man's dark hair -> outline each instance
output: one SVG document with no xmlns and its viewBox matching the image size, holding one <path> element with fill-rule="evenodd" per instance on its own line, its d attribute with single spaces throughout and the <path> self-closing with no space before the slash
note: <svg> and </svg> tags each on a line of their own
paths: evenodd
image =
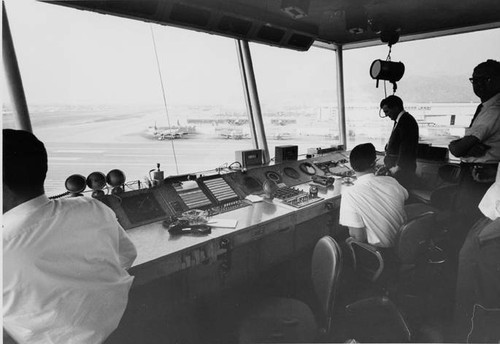
<svg viewBox="0 0 500 344">
<path fill-rule="evenodd" d="M 363 172 L 373 167 L 376 159 L 376 154 L 375 147 L 370 143 L 364 143 L 366 144 L 361 144 L 354 147 L 350 154 L 350 162 L 351 166 L 355 171 L 359 172 Z"/>
<path fill-rule="evenodd" d="M 474 68 L 474 70 L 479 69 L 480 69 L 485 72 L 490 77 L 496 76 L 496 77 L 500 76 L 500 62 L 492 59 L 488 59 L 487 61 L 481 63 Z"/>
<path fill-rule="evenodd" d="M 3 183 L 14 191 L 28 190 L 43 187 L 47 171 L 47 153 L 43 143 L 36 138 L 32 133 L 23 130 L 3 129 Z"/>
<path fill-rule="evenodd" d="M 380 104 L 380 108 L 381 108 L 385 105 L 390 108 L 398 107 L 398 108 L 402 109 L 404 108 L 402 99 L 397 96 L 393 95 L 391 95 L 381 101 Z"/>
</svg>

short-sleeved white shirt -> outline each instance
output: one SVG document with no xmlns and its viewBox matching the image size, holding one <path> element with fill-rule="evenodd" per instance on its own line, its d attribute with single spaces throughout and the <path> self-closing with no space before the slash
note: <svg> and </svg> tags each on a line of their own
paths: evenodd
<svg viewBox="0 0 500 344">
<path fill-rule="evenodd" d="M 407 190 L 398 183 L 393 177 L 387 176 L 376 176 L 372 173 L 359 176 L 354 185 L 343 190 L 340 208 L 340 224 L 345 226 L 359 228 L 365 227 L 366 229 L 368 243 L 380 247 L 393 247 L 396 243 L 397 238 L 400 228 L 404 223 L 406 219 L 404 208 L 404 203 L 408 196 Z"/>
<path fill-rule="evenodd" d="M 462 161 L 470 163 L 496 163 L 500 162 L 500 92 L 487 101 L 482 103 L 483 107 L 475 119 L 471 127 L 465 130 L 465 136 L 474 136 L 480 140 L 483 143 L 491 147 L 491 148 L 487 150 L 484 156 L 478 157 L 466 157 L 462 158 Z"/>
<path fill-rule="evenodd" d="M 8 333 L 20 343 L 101 343 L 116 329 L 126 307 L 129 292 L 133 279 L 125 269 L 131 266 L 136 256 L 136 249 L 117 220 L 113 211 L 97 200 L 81 197 L 69 199 L 51 200 L 43 195 L 17 206 L 3 215 L 3 324 Z"/>
</svg>

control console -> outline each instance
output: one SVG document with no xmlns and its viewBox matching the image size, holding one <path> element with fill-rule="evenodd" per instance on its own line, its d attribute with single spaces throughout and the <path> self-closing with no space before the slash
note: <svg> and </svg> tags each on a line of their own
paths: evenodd
<svg viewBox="0 0 500 344">
<path fill-rule="evenodd" d="M 166 179 L 163 184 L 151 188 L 136 190 L 104 196 L 99 199 L 113 209 L 121 225 L 126 229 L 132 228 L 159 221 L 178 217 L 183 213 L 190 210 L 197 209 L 206 211 L 209 216 L 230 211 L 251 205 L 249 201 L 244 200 L 245 195 L 233 188 L 228 182 L 227 177 L 220 175 L 216 175 L 192 179 L 192 177 L 171 179 Z"/>
<path fill-rule="evenodd" d="M 196 209 L 206 211 L 209 216 L 231 211 L 240 208 L 250 206 L 251 202 L 244 200 L 246 196 L 253 194 L 262 195 L 264 182 L 271 181 L 279 185 L 274 197 L 283 203 L 297 208 L 301 208 L 321 200 L 315 192 L 308 193 L 300 190 L 297 186 L 312 182 L 317 186 L 331 187 L 334 180 L 333 176 L 352 177 L 353 171 L 347 166 L 348 162 L 344 154 L 338 151 L 327 155 L 299 161 L 286 161 L 280 164 L 254 167 L 244 171 L 237 171 L 224 174 L 217 174 L 205 176 L 187 175 L 168 177 L 158 184 L 148 188 L 100 196 L 97 198 L 114 210 L 120 223 L 125 229 L 129 229 L 151 223 L 180 217 L 185 212 Z"/>
<path fill-rule="evenodd" d="M 324 199 L 316 196 L 317 195 L 312 195 L 308 193 L 293 187 L 288 187 L 284 184 L 278 184 L 278 189 L 274 192 L 274 197 L 280 200 L 285 204 L 298 208 L 301 208 L 310 204 L 323 200 Z"/>
</svg>

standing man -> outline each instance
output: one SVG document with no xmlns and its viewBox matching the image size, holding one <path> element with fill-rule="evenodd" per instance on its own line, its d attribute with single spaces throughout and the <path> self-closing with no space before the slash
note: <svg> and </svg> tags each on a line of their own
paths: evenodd
<svg viewBox="0 0 500 344">
<path fill-rule="evenodd" d="M 500 62 L 491 59 L 479 64 L 474 69 L 471 81 L 474 93 L 480 98 L 481 103 L 478 107 L 470 125 L 465 131 L 465 137 L 452 141 L 449 145 L 450 152 L 455 156 L 461 158 L 461 171 L 458 191 L 455 208 L 456 215 L 460 217 L 462 227 L 468 230 L 481 215 L 478 205 L 483 196 L 491 185 L 497 170 L 500 159 Z M 458 247 L 462 245 L 459 241 Z M 462 233 L 464 238 L 466 233 Z"/>
<path fill-rule="evenodd" d="M 395 246 L 399 231 L 406 219 L 404 203 L 408 196 L 408 192 L 391 176 L 375 176 L 376 150 L 371 142 L 354 147 L 350 154 L 350 165 L 356 172 L 357 180 L 353 186 L 345 189 L 342 194 L 340 209 L 340 224 L 348 227 L 350 236 L 361 242 L 366 242 L 380 248 L 390 248 Z"/>
<path fill-rule="evenodd" d="M 114 212 L 104 204 L 94 199 L 83 197 L 55 200 L 48 199 L 44 192 L 44 185 L 47 169 L 47 155 L 44 145 L 32 134 L 26 131 L 3 129 L 3 324 L 4 328 L 17 343 L 71 343 L 76 344 L 101 343 L 117 328 L 128 301 L 128 295 L 133 279 L 126 270 L 131 266 L 136 257 L 136 249 L 116 219 Z"/>
<path fill-rule="evenodd" d="M 394 121 L 394 126 L 390 137 L 385 149 L 386 155 L 384 161 L 385 167 L 389 170 L 390 174 L 396 178 L 400 184 L 407 188 L 411 187 L 415 181 L 415 175 L 417 154 L 419 135 L 419 130 L 418 125 L 413 116 L 404 110 L 402 99 L 394 95 L 381 100 L 380 107 L 387 117 Z"/>
</svg>

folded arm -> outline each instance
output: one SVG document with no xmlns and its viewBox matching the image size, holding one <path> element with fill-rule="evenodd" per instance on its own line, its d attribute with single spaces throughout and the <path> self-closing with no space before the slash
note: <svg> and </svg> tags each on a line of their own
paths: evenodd
<svg viewBox="0 0 500 344">
<path fill-rule="evenodd" d="M 480 140 L 474 136 L 470 135 L 453 141 L 449 144 L 449 149 L 452 154 L 457 157 L 478 157 L 483 156 L 490 147 L 480 142 Z"/>
<path fill-rule="evenodd" d="M 126 269 L 128 269 L 131 267 L 137 256 L 137 251 L 135 246 L 129 238 L 122 227 L 119 225 L 119 254 L 121 266 Z"/>
</svg>

